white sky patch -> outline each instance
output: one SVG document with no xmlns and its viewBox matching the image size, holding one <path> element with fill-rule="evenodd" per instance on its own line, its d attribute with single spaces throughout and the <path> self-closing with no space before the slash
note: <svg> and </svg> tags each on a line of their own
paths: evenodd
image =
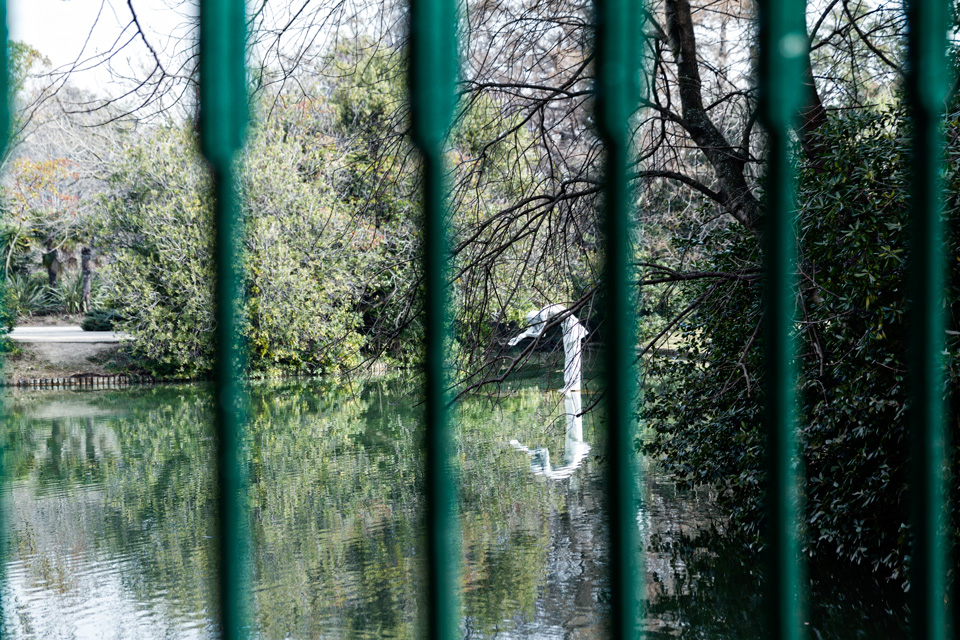
<svg viewBox="0 0 960 640">
<path fill-rule="evenodd" d="M 71 75 L 72 82 L 85 89 L 102 93 L 111 80 L 103 64 L 111 52 L 115 53 L 109 63 L 124 75 L 135 75 L 140 66 L 153 65 L 152 56 L 132 26 L 133 16 L 125 0 L 9 0 L 8 5 L 8 23 L 11 38 L 31 45 L 50 60 L 52 69 L 64 69 L 80 63 L 79 71 Z M 191 15 L 196 15 L 196 4 L 164 0 L 134 0 L 132 4 L 151 46 L 165 63 L 175 56 L 174 47 L 176 39 L 185 35 Z"/>
</svg>

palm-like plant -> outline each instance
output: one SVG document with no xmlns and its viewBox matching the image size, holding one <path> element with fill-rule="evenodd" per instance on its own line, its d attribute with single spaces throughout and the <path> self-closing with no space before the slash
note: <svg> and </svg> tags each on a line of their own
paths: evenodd
<svg viewBox="0 0 960 640">
<path fill-rule="evenodd" d="M 6 308 L 11 317 L 17 318 L 29 315 L 38 315 L 54 311 L 58 305 L 43 277 L 33 277 L 21 274 L 13 274 L 6 281 L 4 300 Z"/>
<path fill-rule="evenodd" d="M 57 280 L 57 284 L 53 290 L 53 296 L 56 306 L 65 313 L 70 314 L 74 314 L 83 313 L 85 305 L 83 287 L 83 279 L 80 273 L 74 274 L 65 274 Z"/>
</svg>

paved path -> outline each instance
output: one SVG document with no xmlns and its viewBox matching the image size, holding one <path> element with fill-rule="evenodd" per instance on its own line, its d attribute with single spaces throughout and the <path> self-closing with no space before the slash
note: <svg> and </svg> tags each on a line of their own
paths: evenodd
<svg viewBox="0 0 960 640">
<path fill-rule="evenodd" d="M 10 339 L 18 342 L 37 343 L 118 343 L 129 337 L 124 333 L 108 331 L 83 331 L 80 326 L 63 325 L 61 326 L 32 326 L 16 327 L 9 335 Z"/>
</svg>

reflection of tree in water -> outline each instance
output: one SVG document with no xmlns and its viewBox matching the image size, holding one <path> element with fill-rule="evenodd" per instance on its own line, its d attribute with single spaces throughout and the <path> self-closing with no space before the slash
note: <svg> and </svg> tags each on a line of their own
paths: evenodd
<svg viewBox="0 0 960 640">
<path fill-rule="evenodd" d="M 72 610 L 100 585 L 107 584 L 95 576 L 120 570 L 133 573 L 115 584 L 141 603 L 154 602 L 158 591 L 151 587 L 171 577 L 177 587 L 169 591 L 172 608 L 182 620 L 206 616 L 201 597 L 207 589 L 184 590 L 183 583 L 204 586 L 208 578 L 204 567 L 170 563 L 177 536 L 169 535 L 165 544 L 155 544 L 157 535 L 174 527 L 155 527 L 158 519 L 154 512 L 168 505 L 155 489 L 175 481 L 162 475 L 155 487 L 149 481 L 161 464 L 181 454 L 184 448 L 171 438 L 170 418 L 160 419 L 159 415 L 172 409 L 155 393 L 82 394 L 62 392 L 16 398 L 6 404 L 12 412 L 5 424 L 4 440 L 15 442 L 16 473 L 11 474 L 11 500 L 18 513 L 12 538 L 18 548 L 16 556 L 35 588 L 49 589 L 58 594 L 49 609 L 57 613 L 31 621 L 32 626 L 66 635 L 70 620 L 57 618 L 61 610 Z M 44 576 L 44 565 L 64 566 L 72 581 L 62 589 Z M 205 418 L 196 412 L 188 412 L 192 430 Z M 193 501 L 181 500 L 183 512 L 169 519 L 189 514 Z M 199 531 L 210 511 L 195 516 Z M 180 558 L 197 557 L 190 548 Z M 194 536 L 186 535 L 179 541 L 193 542 Z M 179 593 L 187 594 L 180 603 L 175 600 Z M 190 405 L 188 397 L 177 405 Z M 179 525 L 190 522 L 181 518 Z"/>
<path fill-rule="evenodd" d="M 743 542 L 714 531 L 706 531 L 697 536 L 655 537 L 650 541 L 651 552 L 673 557 L 675 570 L 671 576 L 653 576 L 647 608 L 649 638 L 685 638 L 709 640 L 735 640 L 764 637 L 763 556 L 746 548 Z M 909 637 L 905 628 L 904 597 L 893 584 L 887 588 L 875 583 L 869 572 L 848 567 L 822 564 L 812 568 L 806 631 L 811 640 L 868 638 L 879 639 Z"/>
<path fill-rule="evenodd" d="M 711 640 L 738 640 L 764 637 L 763 557 L 725 532 L 725 523 L 716 510 L 716 489 L 709 487 L 679 490 L 650 459 L 644 459 L 644 535 L 647 572 L 646 628 L 649 639 L 681 638 Z M 868 572 L 849 567 L 831 567 L 824 564 L 813 568 L 807 631 L 809 640 L 870 638 L 874 640 L 906 637 L 903 628 L 903 594 L 877 586 Z"/>
<path fill-rule="evenodd" d="M 40 420 L 34 420 L 16 412 L 6 415 L 3 442 L 5 479 L 11 482 L 35 473 L 41 487 L 59 488 L 64 482 L 74 482 L 82 486 L 101 481 L 105 472 L 104 465 L 110 464 L 116 454 L 118 444 L 114 432 L 97 424 L 92 417 L 76 418 L 58 417 Z"/>
<path fill-rule="evenodd" d="M 529 389 L 463 407 L 472 425 L 493 422 L 499 408 L 503 410 L 499 426 L 474 442 L 494 438 L 495 446 L 486 446 L 486 457 L 479 450 L 477 463 L 464 462 L 464 492 L 470 487 L 501 483 L 508 477 L 514 483 L 501 489 L 495 507 L 508 510 L 495 515 L 485 544 L 466 541 L 468 548 L 483 550 L 486 572 L 467 577 L 465 637 L 557 637 L 608 638 L 605 625 L 606 605 L 601 601 L 606 590 L 606 547 L 600 483 L 595 461 L 580 455 L 568 446 L 570 437 L 582 445 L 583 433 L 567 422 L 568 414 L 579 415 L 565 407 L 566 397 L 550 392 Z M 507 442 L 518 437 L 538 448 L 564 451 L 564 462 L 573 464 L 553 478 L 547 474 L 531 474 L 531 465 Z M 473 570 L 475 559 L 468 553 L 465 570 Z M 512 486 L 523 492 L 511 499 Z M 592 423 L 586 430 L 593 433 Z"/>
<path fill-rule="evenodd" d="M 649 540 L 648 553 L 670 558 L 671 562 L 660 571 L 648 572 L 648 582 L 646 611 L 648 638 L 701 638 L 714 640 L 761 638 L 761 599 L 760 578 L 756 562 L 743 562 L 742 545 L 730 544 L 724 545 L 722 537 L 708 539 L 709 533 L 693 539 L 681 533 L 678 537 L 655 535 Z"/>
<path fill-rule="evenodd" d="M 37 420 L 27 418 L 18 403 L 13 402 L 4 422 L 3 443 L 7 505 L 12 516 L 9 540 L 20 560 L 20 583 L 29 588 L 44 588 L 59 596 L 65 596 L 78 589 L 79 581 L 73 568 L 75 556 L 87 552 L 90 534 L 103 533 L 99 523 L 102 518 L 104 498 L 101 483 L 108 467 L 115 462 L 116 440 L 111 431 L 95 425 L 92 419 L 59 416 Z"/>
<path fill-rule="evenodd" d="M 261 637 L 415 638 L 421 597 L 419 545 L 422 483 L 415 382 L 398 380 L 346 387 L 291 384 L 253 387 L 249 441 L 255 616 Z M 97 416 L 33 419 L 26 400 L 8 404 L 14 411 L 3 436 L 16 504 L 21 506 L 12 560 L 30 564 L 35 584 L 56 594 L 51 602 L 83 597 L 81 584 L 66 578 L 88 557 L 117 564 L 125 593 L 142 604 L 160 601 L 171 626 L 210 624 L 212 481 L 209 394 L 199 386 L 109 392 L 95 395 Z M 606 638 L 607 549 L 602 483 L 597 460 L 588 455 L 573 475 L 552 482 L 530 473 L 529 464 L 507 443 L 515 437 L 560 451 L 565 441 L 563 396 L 530 388 L 507 388 L 497 398 L 469 398 L 459 407 L 457 428 L 463 546 L 464 634 L 476 638 L 565 637 Z M 711 638 L 755 637 L 760 621 L 755 559 L 744 560 L 733 548 L 695 534 L 710 525 L 711 492 L 680 493 L 648 467 L 644 494 L 645 532 L 652 547 L 647 557 L 651 572 L 650 630 L 653 634 Z M 588 413 L 583 426 L 584 437 L 603 451 L 602 432 Z M 829 615 L 815 629 L 843 635 Z M 50 549 L 68 539 L 59 556 Z"/>
<path fill-rule="evenodd" d="M 256 618 L 263 637 L 415 637 L 419 605 L 419 535 L 422 487 L 421 459 L 417 446 L 418 417 L 412 383 L 396 382 L 347 389 L 294 384 L 253 388 L 249 440 Z M 140 602 L 153 602 L 161 593 L 169 616 L 186 621 L 207 619 L 210 599 L 212 487 L 210 475 L 209 400 L 202 388 L 181 387 L 110 393 L 99 396 L 98 406 L 122 408 L 122 414 L 98 417 L 94 427 L 117 434 L 116 460 L 104 467 L 103 492 L 86 521 L 99 521 L 101 530 L 85 542 L 102 557 L 124 558 L 125 586 Z M 564 495 L 533 481 L 506 444 L 509 435 L 536 438 L 533 432 L 544 429 L 543 416 L 555 410 L 556 394 L 526 392 L 498 399 L 496 412 L 482 399 L 464 402 L 458 428 L 463 483 L 461 493 L 465 561 L 465 624 L 485 632 L 525 624 L 537 616 L 537 599 L 546 586 L 552 544 L 551 524 L 565 510 Z M 75 470 L 89 461 L 89 447 L 79 441 L 78 456 L 67 455 L 65 445 L 57 457 L 61 478 L 76 476 Z M 33 451 L 49 451 L 50 425 Z M 87 420 L 66 421 L 85 432 Z M 65 443 L 61 424 L 56 442 Z M 41 466 L 27 466 L 27 477 Z M 50 464 L 46 453 L 35 459 Z"/>
<path fill-rule="evenodd" d="M 251 430 L 254 485 L 254 544 L 260 549 L 254 569 L 262 588 L 257 597 L 260 626 L 266 637 L 309 636 L 325 633 L 347 637 L 410 636 L 415 618 L 416 591 L 413 579 L 416 543 L 415 509 L 419 502 L 416 496 L 415 456 L 405 459 L 413 446 L 409 433 L 406 442 L 392 442 L 364 417 L 370 414 L 371 395 L 364 389 L 359 394 L 344 389 L 307 387 L 286 389 L 283 394 L 255 394 L 255 417 Z"/>
<path fill-rule="evenodd" d="M 27 419 L 15 408 L 6 418 L 3 439 L 9 506 L 15 517 L 16 530 L 11 537 L 23 562 L 24 577 L 29 584 L 48 587 L 57 593 L 64 594 L 76 587 L 77 581 L 70 566 L 73 555 L 87 548 L 88 533 L 84 528 L 86 522 L 99 520 L 103 513 L 103 493 L 100 489 L 107 467 L 115 462 L 116 440 L 111 430 L 95 426 L 93 419 L 56 417 L 35 422 Z M 34 482 L 26 487 L 21 481 L 32 475 Z M 79 491 L 63 491 L 70 486 L 85 488 Z"/>
</svg>

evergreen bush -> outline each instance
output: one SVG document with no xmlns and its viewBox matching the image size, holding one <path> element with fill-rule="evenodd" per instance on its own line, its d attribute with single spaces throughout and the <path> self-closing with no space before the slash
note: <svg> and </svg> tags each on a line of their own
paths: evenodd
<svg viewBox="0 0 960 640">
<path fill-rule="evenodd" d="M 909 200 L 909 123 L 902 110 L 854 113 L 833 118 L 819 133 L 826 152 L 818 164 L 800 166 L 797 209 L 799 293 L 796 306 L 802 454 L 805 473 L 805 551 L 812 556 L 836 556 L 870 567 L 876 574 L 908 584 L 904 571 L 909 559 L 909 538 L 906 331 Z M 736 530 L 758 545 L 764 519 L 764 437 L 761 424 L 763 393 L 762 279 L 698 281 L 686 286 L 691 299 L 705 294 L 705 302 L 686 320 L 680 360 L 652 362 L 646 371 L 672 391 L 646 396 L 645 415 L 654 433 L 643 449 L 661 458 L 667 469 L 686 484 L 711 484 L 721 488 L 721 501 Z M 945 296 L 948 328 L 946 397 L 951 411 L 952 465 L 960 461 L 956 420 L 960 391 L 960 250 L 958 230 L 960 123 L 953 119 L 948 134 L 945 219 L 951 230 L 946 247 L 950 280 Z M 734 274 L 760 267 L 757 239 L 739 228 L 730 228 L 712 236 L 704 269 Z M 957 539 L 960 505 L 954 500 L 952 533 Z"/>
</svg>

